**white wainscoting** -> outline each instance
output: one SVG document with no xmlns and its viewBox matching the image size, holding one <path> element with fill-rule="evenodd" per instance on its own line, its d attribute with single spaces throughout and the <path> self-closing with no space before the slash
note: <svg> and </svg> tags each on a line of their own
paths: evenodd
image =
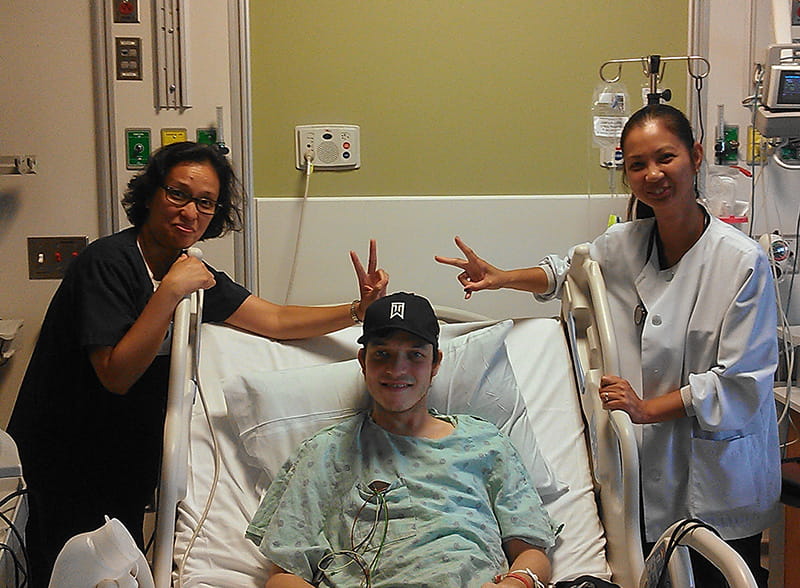
<svg viewBox="0 0 800 588">
<path fill-rule="evenodd" d="M 452 239 L 458 234 L 485 259 L 499 267 L 508 268 L 535 265 L 547 253 L 566 253 L 570 246 L 593 239 L 605 229 L 610 214 L 624 215 L 627 196 L 591 195 L 546 196 L 382 197 L 309 198 L 305 207 L 297 265 L 289 302 L 296 304 L 322 304 L 348 302 L 357 296 L 356 279 L 347 253 L 353 248 L 367 264 L 368 239 L 377 238 L 380 266 L 389 272 L 391 279 L 389 291 L 412 291 L 429 298 L 435 304 L 466 310 L 494 318 L 556 315 L 559 309 L 558 303 L 539 304 L 529 294 L 511 291 L 479 292 L 466 302 L 456 277 L 457 269 L 435 263 L 433 255 L 461 256 Z M 302 202 L 299 198 L 256 199 L 258 295 L 275 302 L 284 302 L 287 292 Z"/>
</svg>

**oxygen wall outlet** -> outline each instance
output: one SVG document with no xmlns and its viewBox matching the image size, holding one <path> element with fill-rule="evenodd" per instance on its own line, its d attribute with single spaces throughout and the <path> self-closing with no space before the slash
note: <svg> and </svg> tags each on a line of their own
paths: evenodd
<svg viewBox="0 0 800 588">
<path fill-rule="evenodd" d="M 726 125 L 723 125 L 723 135 L 717 138 L 715 145 L 715 161 L 717 165 L 727 165 L 736 164 L 739 159 L 739 127 L 736 125 Z"/>
<path fill-rule="evenodd" d="M 360 127 L 356 125 L 351 125 L 331 124 L 333 125 L 300 125 L 295 127 L 296 168 L 302 170 L 306 169 L 307 158 L 311 158 L 315 170 L 344 170 L 360 168 Z"/>
</svg>

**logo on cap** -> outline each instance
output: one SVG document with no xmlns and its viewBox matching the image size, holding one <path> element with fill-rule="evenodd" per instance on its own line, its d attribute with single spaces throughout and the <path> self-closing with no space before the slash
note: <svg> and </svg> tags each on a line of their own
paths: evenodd
<svg viewBox="0 0 800 588">
<path fill-rule="evenodd" d="M 391 305 L 389 318 L 399 317 L 400 319 L 404 319 L 405 303 L 403 302 L 393 302 Z"/>
<path fill-rule="evenodd" d="M 436 346 L 440 329 L 433 308 L 428 300 L 412 293 L 398 292 L 378 299 L 367 308 L 363 323 L 363 333 L 358 342 L 364 344 L 373 336 L 385 330 L 396 329 L 403 330 L 419 337 Z"/>
</svg>

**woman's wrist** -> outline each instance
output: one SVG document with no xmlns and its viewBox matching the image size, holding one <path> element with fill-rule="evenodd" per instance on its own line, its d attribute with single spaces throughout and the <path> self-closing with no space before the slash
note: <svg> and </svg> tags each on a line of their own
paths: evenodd
<svg viewBox="0 0 800 588">
<path fill-rule="evenodd" d="M 356 299 L 351 302 L 349 311 L 350 313 L 350 317 L 354 324 L 360 324 L 363 322 L 364 312 L 360 309 L 361 301 L 360 299 Z"/>
</svg>

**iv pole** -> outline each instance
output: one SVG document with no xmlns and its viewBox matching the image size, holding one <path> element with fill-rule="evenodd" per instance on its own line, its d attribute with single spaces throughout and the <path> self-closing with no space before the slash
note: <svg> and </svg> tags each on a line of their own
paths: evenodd
<svg viewBox="0 0 800 588">
<path fill-rule="evenodd" d="M 696 80 L 706 78 L 710 72 L 710 65 L 707 59 L 700 56 L 679 56 L 665 57 L 656 54 L 639 58 L 616 59 L 607 61 L 602 64 L 599 71 L 600 78 L 607 83 L 614 83 L 620 80 L 623 63 L 631 63 L 641 62 L 644 75 L 649 77 L 649 91 L 647 95 L 647 105 L 659 104 L 662 99 L 667 103 L 671 98 L 671 90 L 666 89 L 661 92 L 658 91 L 658 84 L 662 79 L 666 62 L 683 60 L 687 61 L 687 68 L 690 76 Z M 613 78 L 607 78 L 604 74 L 604 68 L 611 64 L 617 64 L 617 75 Z M 705 67 L 700 73 L 695 72 L 694 68 L 702 63 Z"/>
</svg>

